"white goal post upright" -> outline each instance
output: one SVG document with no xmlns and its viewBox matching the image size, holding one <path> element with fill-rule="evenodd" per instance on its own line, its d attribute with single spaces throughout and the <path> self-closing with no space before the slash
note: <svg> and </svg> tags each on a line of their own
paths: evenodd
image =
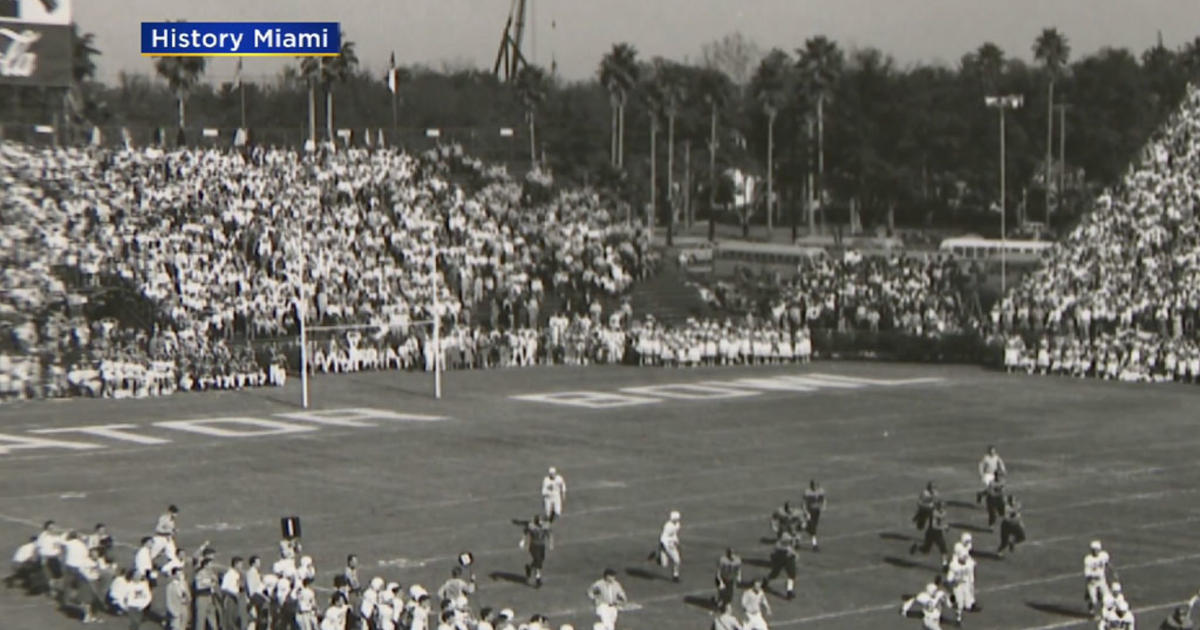
<svg viewBox="0 0 1200 630">
<path fill-rule="evenodd" d="M 441 375 L 442 353 L 440 342 L 440 316 L 438 296 L 439 292 L 438 275 L 438 247 L 437 247 L 436 233 L 433 240 L 433 251 L 432 262 L 433 274 L 432 278 L 433 292 L 432 304 L 433 316 L 434 380 L 434 391 L 435 399 L 441 399 Z"/>
</svg>

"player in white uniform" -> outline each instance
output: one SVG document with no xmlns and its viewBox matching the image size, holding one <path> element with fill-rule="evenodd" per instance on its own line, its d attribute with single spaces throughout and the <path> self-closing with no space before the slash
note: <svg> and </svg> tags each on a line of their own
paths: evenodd
<svg viewBox="0 0 1200 630">
<path fill-rule="evenodd" d="M 547 474 L 542 483 L 542 493 L 545 515 L 548 522 L 553 522 L 562 512 L 567 490 L 565 479 L 557 471 L 555 467 L 550 467 Z"/>
<path fill-rule="evenodd" d="M 975 562 L 970 556 L 968 548 L 961 542 L 955 545 L 955 554 L 948 567 L 947 574 L 947 583 L 952 589 L 954 599 L 957 622 L 961 625 L 964 610 L 977 611 L 975 599 Z"/>
<path fill-rule="evenodd" d="M 999 455 L 995 446 L 989 445 L 985 454 L 981 459 L 978 465 L 978 470 L 983 488 L 976 496 L 977 503 L 981 502 L 986 493 L 987 489 L 995 478 L 997 472 L 1008 474 L 1003 460 Z"/>
<path fill-rule="evenodd" d="M 1121 601 L 1115 607 L 1113 611 L 1105 613 L 1098 625 L 1098 630 L 1135 630 L 1135 619 L 1127 603 Z"/>
<path fill-rule="evenodd" d="M 679 575 L 681 558 L 679 550 L 679 533 L 681 525 L 681 514 L 677 511 L 671 511 L 668 520 L 663 525 L 658 546 L 655 552 L 651 553 L 648 560 L 657 560 L 661 567 L 671 567 L 673 582 L 679 582 Z"/>
<path fill-rule="evenodd" d="M 612 569 L 606 569 L 601 579 L 593 583 L 589 589 L 588 596 L 595 605 L 596 614 L 599 620 L 595 627 L 601 630 L 615 630 L 619 608 L 626 603 L 627 598 L 622 586 L 616 579 L 616 572 Z"/>
<path fill-rule="evenodd" d="M 1120 605 L 1124 604 L 1128 604 L 1123 594 L 1121 585 L 1118 581 L 1113 581 L 1110 586 L 1109 591 L 1104 600 L 1103 607 L 1101 613 L 1101 620 L 1113 614 Z"/>
<path fill-rule="evenodd" d="M 769 630 L 764 617 L 771 615 L 771 608 L 763 588 L 762 579 L 753 581 L 752 587 L 743 592 L 741 603 L 746 615 L 746 622 L 743 626 L 743 630 Z"/>
<path fill-rule="evenodd" d="M 1110 560 L 1109 554 L 1103 550 L 1100 540 L 1093 540 L 1090 545 L 1090 553 L 1085 555 L 1084 562 L 1085 594 L 1089 613 L 1099 615 L 1101 607 L 1106 598 L 1111 596 L 1107 581 L 1107 577 Z"/>
<path fill-rule="evenodd" d="M 921 593 L 905 601 L 900 610 L 901 616 L 906 616 L 913 605 L 920 605 L 922 610 L 923 626 L 924 630 L 941 630 L 940 623 L 942 612 L 942 606 L 946 603 L 948 598 L 945 592 L 933 583 L 929 583 Z"/>
</svg>

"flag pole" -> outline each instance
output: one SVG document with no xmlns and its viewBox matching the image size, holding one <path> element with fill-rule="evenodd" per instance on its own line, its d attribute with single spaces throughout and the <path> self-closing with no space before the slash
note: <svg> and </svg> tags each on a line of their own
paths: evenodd
<svg viewBox="0 0 1200 630">
<path fill-rule="evenodd" d="M 238 58 L 237 73 L 237 81 L 239 90 L 240 100 L 241 129 L 246 129 L 246 106 L 244 85 L 244 81 L 242 77 L 243 62 L 241 57 Z"/>
<path fill-rule="evenodd" d="M 398 78 L 395 62 L 395 56 L 394 51 L 390 54 L 389 67 L 389 73 L 387 79 L 388 88 L 391 93 L 392 122 L 393 132 L 398 124 L 398 108 L 397 104 L 399 84 L 398 83 Z"/>
</svg>

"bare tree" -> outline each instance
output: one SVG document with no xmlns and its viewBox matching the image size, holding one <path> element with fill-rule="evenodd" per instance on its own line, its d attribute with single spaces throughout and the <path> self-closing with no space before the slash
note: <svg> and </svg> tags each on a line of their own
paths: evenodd
<svg viewBox="0 0 1200 630">
<path fill-rule="evenodd" d="M 734 84 L 744 91 L 754 70 L 763 56 L 761 48 L 738 31 L 726 35 L 720 39 L 702 46 L 701 56 L 703 67 L 718 70 L 726 74 Z"/>
</svg>

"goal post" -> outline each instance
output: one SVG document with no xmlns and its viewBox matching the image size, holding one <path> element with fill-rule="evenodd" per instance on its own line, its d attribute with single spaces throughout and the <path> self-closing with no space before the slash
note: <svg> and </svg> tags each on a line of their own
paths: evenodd
<svg viewBox="0 0 1200 630">
<path fill-rule="evenodd" d="M 353 361 L 353 352 L 358 349 L 355 344 L 358 338 L 350 339 L 350 335 L 358 331 L 372 331 L 381 338 L 389 336 L 390 330 L 387 324 L 350 324 L 309 326 L 302 323 L 300 327 L 300 351 L 301 407 L 308 410 L 310 403 L 309 376 L 311 359 L 308 348 L 310 332 L 345 333 L 349 345 L 346 349 L 349 356 Z M 433 352 L 432 370 L 434 374 L 434 399 L 441 399 L 441 374 L 444 368 L 444 360 L 441 350 L 439 325 L 436 318 L 407 323 L 410 336 L 422 327 L 427 326 L 432 328 L 432 343 Z M 390 369 L 384 364 L 380 369 Z M 390 344 L 384 344 L 391 348 Z"/>
</svg>

